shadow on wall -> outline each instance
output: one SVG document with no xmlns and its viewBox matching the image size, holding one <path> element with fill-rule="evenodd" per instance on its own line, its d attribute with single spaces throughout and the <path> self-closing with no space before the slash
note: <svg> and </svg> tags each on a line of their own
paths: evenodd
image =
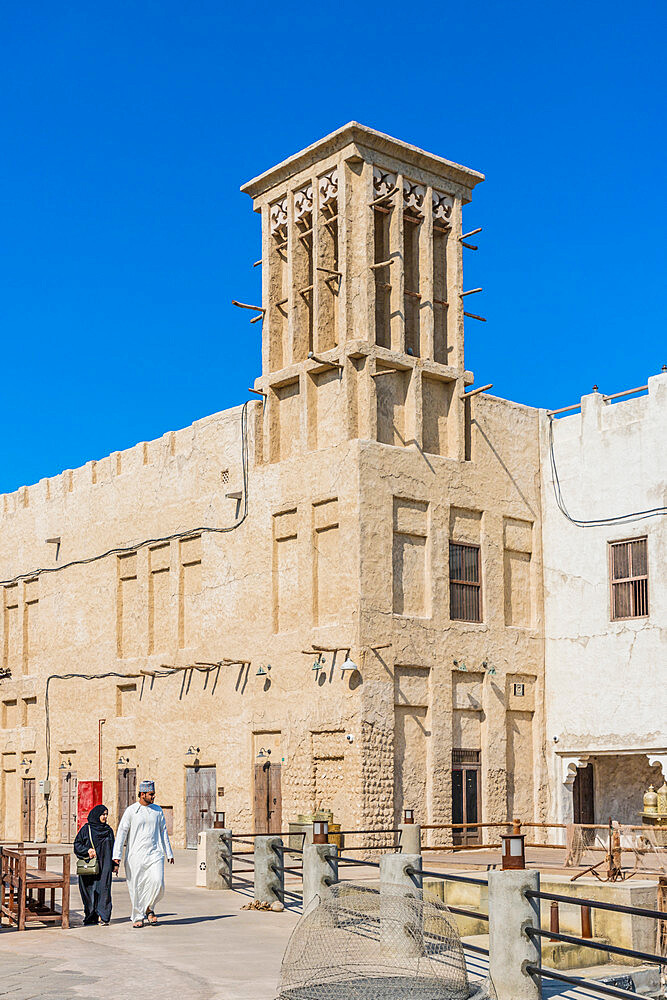
<svg viewBox="0 0 667 1000">
<path fill-rule="evenodd" d="M 610 818 L 624 824 L 638 824 L 642 822 L 643 796 L 651 783 L 656 788 L 660 787 L 664 779 L 660 765 L 650 766 L 646 754 L 601 756 L 592 758 L 595 784 L 595 823 L 606 823 Z"/>
<path fill-rule="evenodd" d="M 476 427 L 486 443 L 489 449 L 505 472 L 524 503 L 533 516 L 537 519 L 538 515 L 525 495 L 500 454 L 494 446 L 478 419 L 474 419 L 470 422 Z"/>
</svg>

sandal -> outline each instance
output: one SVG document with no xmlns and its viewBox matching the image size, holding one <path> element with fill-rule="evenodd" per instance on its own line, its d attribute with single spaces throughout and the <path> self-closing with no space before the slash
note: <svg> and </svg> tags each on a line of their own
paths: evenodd
<svg viewBox="0 0 667 1000">
<path fill-rule="evenodd" d="M 144 926 L 144 920 L 140 920 L 133 923 L 133 928 L 137 928 L 137 929 L 145 927 Z"/>
<path fill-rule="evenodd" d="M 158 920 L 153 910 L 147 910 L 147 920 L 150 925 L 154 925 L 158 924 Z"/>
</svg>

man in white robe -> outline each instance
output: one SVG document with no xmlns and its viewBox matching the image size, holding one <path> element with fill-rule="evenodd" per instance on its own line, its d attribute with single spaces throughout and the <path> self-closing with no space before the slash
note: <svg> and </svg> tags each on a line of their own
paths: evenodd
<svg viewBox="0 0 667 1000">
<path fill-rule="evenodd" d="M 153 909 L 164 893 L 164 859 L 173 864 L 174 858 L 166 827 L 165 817 L 161 808 L 154 804 L 155 788 L 153 781 L 141 781 L 139 788 L 139 800 L 126 809 L 119 824 L 112 855 L 116 872 L 119 866 L 124 845 L 126 845 L 124 865 L 132 907 L 132 921 L 135 928 L 143 927 L 146 918 L 151 925 L 158 922 Z"/>
</svg>

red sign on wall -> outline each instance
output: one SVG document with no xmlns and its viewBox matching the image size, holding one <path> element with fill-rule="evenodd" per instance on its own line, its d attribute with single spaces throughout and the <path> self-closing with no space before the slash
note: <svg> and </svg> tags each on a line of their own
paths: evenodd
<svg viewBox="0 0 667 1000">
<path fill-rule="evenodd" d="M 97 805 L 102 804 L 103 800 L 103 781 L 86 781 L 78 780 L 78 787 L 77 830 L 87 822 L 88 813 Z"/>
</svg>

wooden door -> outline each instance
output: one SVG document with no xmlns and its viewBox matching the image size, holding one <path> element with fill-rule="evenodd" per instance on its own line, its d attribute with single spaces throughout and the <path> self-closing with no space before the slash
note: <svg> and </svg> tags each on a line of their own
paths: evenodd
<svg viewBox="0 0 667 1000">
<path fill-rule="evenodd" d="M 594 782 L 593 765 L 589 763 L 582 768 L 577 768 L 576 774 L 573 784 L 573 813 L 574 823 L 591 824 L 595 823 L 594 794 Z"/>
<path fill-rule="evenodd" d="M 469 750 L 452 750 L 452 823 L 480 823 L 480 752 Z M 475 827 L 453 830 L 453 844 L 476 844 L 481 842 L 480 829 Z"/>
<path fill-rule="evenodd" d="M 72 771 L 62 772 L 61 783 L 61 843 L 73 843 L 77 832 L 78 781 L 76 772 Z"/>
<path fill-rule="evenodd" d="M 186 848 L 196 848 L 198 843 L 198 836 L 201 831 L 213 827 L 216 798 L 216 770 L 214 766 L 203 767 L 195 766 L 186 769 Z"/>
<path fill-rule="evenodd" d="M 136 801 L 136 768 L 132 768 L 124 767 L 117 770 L 117 823 L 121 819 L 125 810 Z"/>
<path fill-rule="evenodd" d="M 267 761 L 260 764 L 255 764 L 254 781 L 254 831 L 258 833 L 277 833 L 281 832 L 282 816 L 281 775 L 281 766 Z"/>
<path fill-rule="evenodd" d="M 35 838 L 35 778 L 22 778 L 22 827 L 21 838 L 23 841 L 34 842 Z"/>
</svg>

